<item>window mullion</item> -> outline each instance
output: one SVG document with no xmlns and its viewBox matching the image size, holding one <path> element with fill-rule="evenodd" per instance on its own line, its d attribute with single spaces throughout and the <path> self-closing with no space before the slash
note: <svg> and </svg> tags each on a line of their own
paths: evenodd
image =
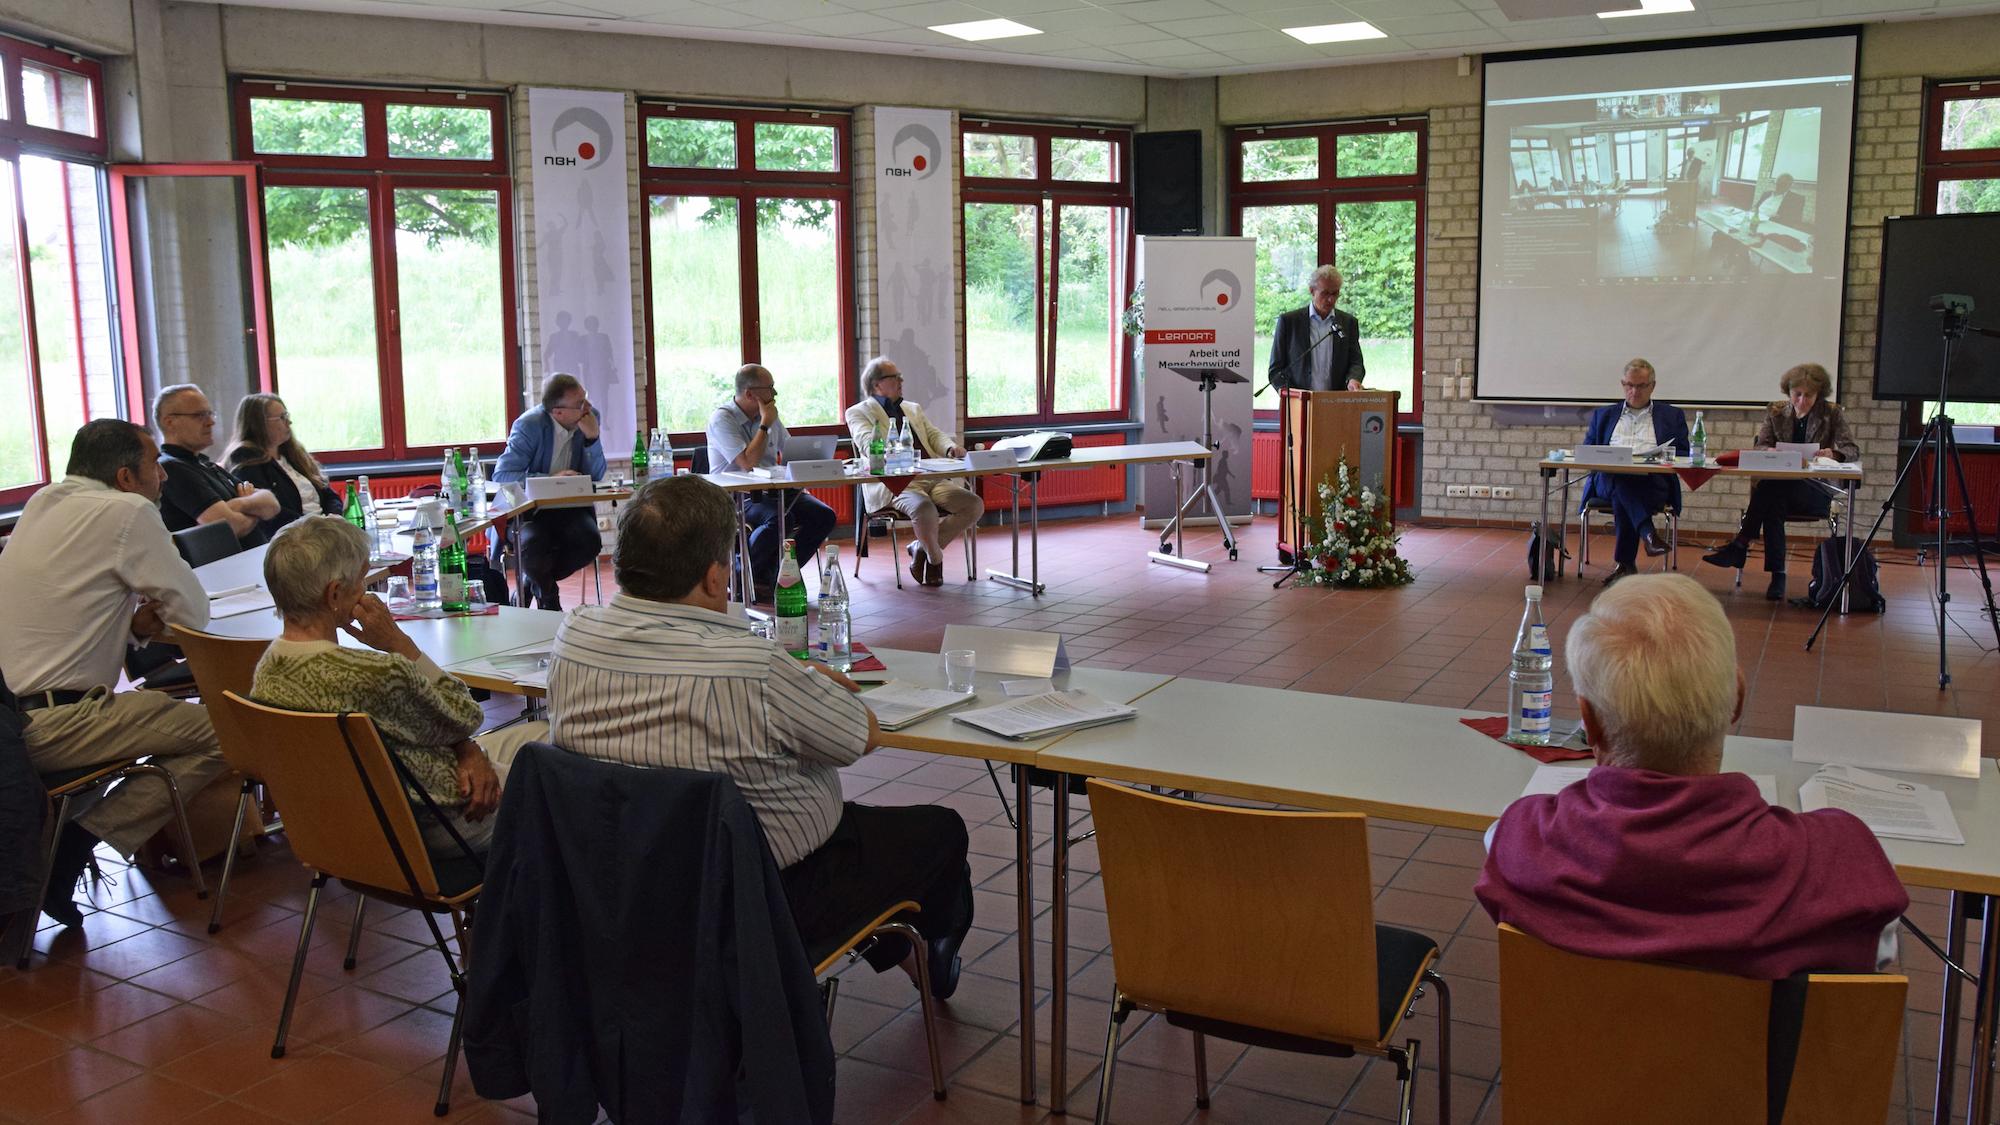
<svg viewBox="0 0 2000 1125">
<path fill-rule="evenodd" d="M 757 240 L 758 208 L 763 196 L 752 190 L 740 190 L 738 195 L 739 303 L 742 327 L 742 355 L 745 363 L 762 363 L 761 314 L 759 295 L 759 268 Z"/>
<path fill-rule="evenodd" d="M 377 173 L 368 185 L 371 241 L 375 266 L 378 333 L 378 390 L 385 452 L 392 458 L 408 457 L 401 372 L 402 330 L 395 239 L 394 185 L 388 173 Z"/>
</svg>

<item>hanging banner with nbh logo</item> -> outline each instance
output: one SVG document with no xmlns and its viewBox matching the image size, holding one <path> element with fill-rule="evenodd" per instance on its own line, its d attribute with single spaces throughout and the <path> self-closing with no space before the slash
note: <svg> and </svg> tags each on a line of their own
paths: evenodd
<svg viewBox="0 0 2000 1125">
<path fill-rule="evenodd" d="M 931 418 L 962 439 L 956 399 L 956 295 L 953 272 L 952 212 L 953 159 L 950 111 L 888 107 L 875 108 L 875 202 L 879 351 L 896 363 L 904 377 L 903 396 L 919 404 Z"/>
<path fill-rule="evenodd" d="M 634 375 L 633 293 L 624 95 L 612 92 L 533 88 L 528 91 L 531 138 L 536 317 L 528 340 L 538 351 L 540 374 L 569 373 L 580 379 L 600 417 L 605 452 L 613 458 L 623 455 L 639 425 Z"/>
<path fill-rule="evenodd" d="M 1246 382 L 1219 384 L 1213 394 L 1213 438 L 1218 451 L 1210 463 L 1209 480 L 1232 523 L 1252 517 L 1252 398 L 1262 374 L 1254 369 L 1254 237 L 1140 237 L 1140 274 L 1145 290 L 1141 388 L 1144 442 L 1201 441 L 1204 433 L 1204 403 L 1199 384 L 1175 369 L 1216 368 L 1241 374 Z M 1175 492 L 1170 467 L 1162 464 L 1143 466 L 1142 495 L 1148 525 L 1172 518 Z M 1194 478 L 1183 469 L 1183 494 L 1192 488 Z"/>
</svg>

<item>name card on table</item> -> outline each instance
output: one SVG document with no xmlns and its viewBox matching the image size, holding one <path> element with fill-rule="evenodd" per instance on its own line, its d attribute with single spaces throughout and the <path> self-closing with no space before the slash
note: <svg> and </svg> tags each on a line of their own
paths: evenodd
<svg viewBox="0 0 2000 1125">
<path fill-rule="evenodd" d="M 1018 463 L 1016 451 L 1012 448 L 968 450 L 965 457 L 965 467 L 970 470 L 1008 468 Z"/>
<path fill-rule="evenodd" d="M 1631 447 L 1620 445 L 1594 445 L 1580 444 L 1574 448 L 1572 458 L 1577 464 L 1592 465 L 1631 465 L 1634 461 L 1634 452 Z"/>
<path fill-rule="evenodd" d="M 836 459 L 826 460 L 803 460 L 790 462 L 785 466 L 789 471 L 789 479 L 795 482 L 813 481 L 837 482 L 846 480 L 846 464 L 844 460 Z"/>
<path fill-rule="evenodd" d="M 1806 458 L 1798 452 L 1780 449 L 1767 450 L 1748 449 L 1740 451 L 1738 468 L 1742 470 L 1781 470 L 1796 471 L 1804 468 Z"/>
<path fill-rule="evenodd" d="M 1796 761 L 1924 773 L 1970 779 L 1979 777 L 1982 723 L 1977 719 L 1798 706 L 1795 712 L 1792 758 Z"/>
<path fill-rule="evenodd" d="M 975 654 L 975 669 L 980 672 L 1046 678 L 1057 672 L 1067 671 L 1071 665 L 1060 633 L 965 625 L 947 625 L 940 651 L 971 649 Z"/>
</svg>

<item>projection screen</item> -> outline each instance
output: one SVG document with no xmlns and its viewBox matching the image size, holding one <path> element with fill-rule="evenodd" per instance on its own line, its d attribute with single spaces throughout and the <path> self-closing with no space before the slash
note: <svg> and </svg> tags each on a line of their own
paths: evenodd
<svg viewBox="0 0 2000 1125">
<path fill-rule="evenodd" d="M 1642 355 L 1658 368 L 1662 396 L 1681 403 L 1745 404 L 1775 399 L 1777 375 L 1795 363 L 1816 362 L 1838 372 L 1857 38 L 1846 31 L 1663 49 L 1495 58 L 1486 63 L 1476 397 L 1517 401 L 1601 401 L 1614 396 L 1624 361 Z"/>
</svg>

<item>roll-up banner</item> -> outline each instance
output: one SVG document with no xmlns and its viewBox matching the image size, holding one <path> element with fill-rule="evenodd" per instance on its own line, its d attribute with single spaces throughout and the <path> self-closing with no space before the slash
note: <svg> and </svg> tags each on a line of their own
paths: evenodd
<svg viewBox="0 0 2000 1125">
<path fill-rule="evenodd" d="M 1213 438 L 1218 450 L 1210 465 L 1210 482 L 1231 522 L 1247 521 L 1252 515 L 1252 398 L 1262 374 L 1253 369 L 1255 239 L 1244 237 L 1141 237 L 1138 241 L 1145 296 L 1141 411 L 1146 443 L 1203 439 L 1204 403 L 1198 384 L 1174 369 L 1217 368 L 1243 375 L 1245 382 L 1220 384 L 1213 393 Z M 1175 492 L 1168 465 L 1145 465 L 1141 481 L 1146 523 L 1152 527 L 1173 516 Z"/>
<path fill-rule="evenodd" d="M 638 426 L 634 374 L 633 289 L 624 94 L 613 92 L 533 88 L 529 89 L 537 307 L 533 339 L 543 376 L 563 371 L 579 378 L 599 413 L 607 456 L 617 457 L 627 450 Z"/>
</svg>

